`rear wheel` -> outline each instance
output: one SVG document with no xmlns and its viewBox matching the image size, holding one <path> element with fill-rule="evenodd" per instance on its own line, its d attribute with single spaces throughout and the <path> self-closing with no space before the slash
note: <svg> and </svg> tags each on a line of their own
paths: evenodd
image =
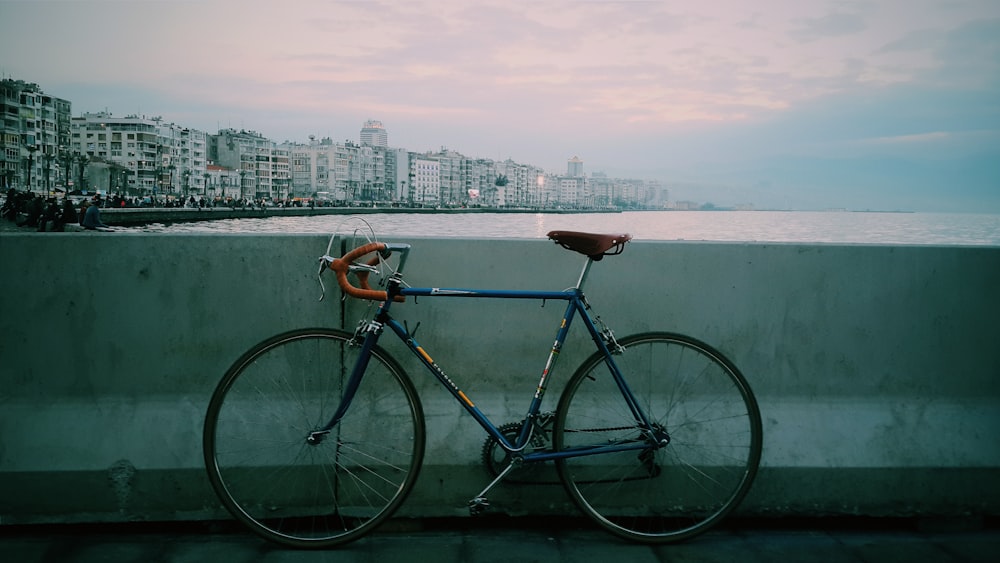
<svg viewBox="0 0 1000 563">
<path fill-rule="evenodd" d="M 231 367 L 216 388 L 207 410 L 203 440 L 204 457 L 210 480 L 220 500 L 233 516 L 267 539 L 295 547 L 326 547 L 351 541 L 372 530 L 395 511 L 415 484 L 424 451 L 425 429 L 421 404 L 412 384 L 399 365 L 379 348 L 374 349 L 362 382 L 344 418 L 318 444 L 307 441 L 308 434 L 327 423 L 340 404 L 345 384 L 359 354 L 359 347 L 350 345 L 352 334 L 332 329 L 307 329 L 280 334 L 252 348 Z"/>
<path fill-rule="evenodd" d="M 561 480 L 578 507 L 610 532 L 631 540 L 650 543 L 680 541 L 706 531 L 732 511 L 746 495 L 757 472 L 762 446 L 760 412 L 749 385 L 734 365 L 713 348 L 690 337 L 667 333 L 646 333 L 619 340 L 625 351 L 613 357 L 640 407 L 651 421 L 654 431 L 669 438 L 667 445 L 658 445 L 637 422 L 613 378 L 605 357 L 598 353 L 586 360 L 572 377 L 560 399 L 553 432 L 555 450 L 584 446 L 647 443 L 647 448 L 616 453 L 567 458 L 556 462 Z"/>
</svg>

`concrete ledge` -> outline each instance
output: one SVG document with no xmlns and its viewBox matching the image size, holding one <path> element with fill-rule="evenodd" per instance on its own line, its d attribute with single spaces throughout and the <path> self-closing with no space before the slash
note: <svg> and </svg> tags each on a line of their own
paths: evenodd
<svg viewBox="0 0 1000 563">
<path fill-rule="evenodd" d="M 716 345 L 740 367 L 757 393 L 764 419 L 765 444 L 761 472 L 741 510 L 750 515 L 995 515 L 1000 513 L 1000 445 L 994 436 L 1000 422 L 1000 361 L 994 352 L 1000 287 L 1000 248 L 843 246 L 634 242 L 624 254 L 595 265 L 587 292 L 597 312 L 621 335 L 661 328 L 686 333 Z M 224 371 L 246 349 L 274 333 L 305 326 L 353 326 L 365 313 L 365 304 L 330 298 L 319 304 L 314 261 L 327 248 L 325 236 L 194 235 L 3 233 L 0 243 L 0 523 L 178 520 L 223 517 L 201 466 L 201 426 L 209 395 Z M 421 342 L 498 424 L 521 419 L 562 309 L 533 302 L 422 299 L 397 310 L 412 325 L 421 321 Z M 407 277 L 413 285 L 561 289 L 576 281 L 580 259 L 542 240 L 415 239 Z M 396 345 L 388 344 L 420 388 L 428 421 L 428 465 L 402 513 L 409 517 L 463 515 L 466 501 L 489 481 L 478 460 L 483 433 Z M 575 513 L 560 486 L 506 484 L 490 498 L 510 514 Z M 562 384 L 590 349 L 579 333 L 565 347 L 549 395 L 555 402 Z M 476 321 L 476 313 L 492 315 L 487 327 Z"/>
</svg>

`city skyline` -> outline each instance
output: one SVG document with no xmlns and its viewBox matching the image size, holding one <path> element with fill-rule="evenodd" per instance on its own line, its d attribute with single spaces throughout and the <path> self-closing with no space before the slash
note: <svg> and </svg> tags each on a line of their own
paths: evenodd
<svg viewBox="0 0 1000 563">
<path fill-rule="evenodd" d="M 420 152 L 446 147 L 474 157 L 530 163 L 558 173 L 574 155 L 585 161 L 587 173 L 661 180 L 675 198 L 776 208 L 835 208 L 1000 212 L 1000 5 L 990 1 L 787 2 L 705 2 L 696 7 L 655 1 L 495 2 L 303 2 L 287 5 L 258 1 L 0 2 L 0 75 L 37 82 L 47 93 L 73 101 L 73 115 L 106 110 L 116 115 L 149 114 L 210 132 L 225 127 L 253 129 L 276 141 L 304 142 L 310 136 L 357 140 L 360 124 L 372 119 L 384 122 L 390 145 Z"/>
</svg>

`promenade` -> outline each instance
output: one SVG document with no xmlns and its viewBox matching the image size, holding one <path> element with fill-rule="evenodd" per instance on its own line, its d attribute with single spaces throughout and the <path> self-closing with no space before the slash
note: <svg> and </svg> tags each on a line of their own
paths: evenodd
<svg viewBox="0 0 1000 563">
<path fill-rule="evenodd" d="M 686 543 L 650 547 L 621 541 L 585 522 L 573 519 L 479 519 L 465 518 L 423 521 L 394 521 L 370 536 L 338 548 L 318 551 L 291 550 L 268 542 L 225 522 L 179 523 L 147 523 L 103 525 L 0 527 L 0 558 L 21 563 L 56 561 L 73 563 L 158 561 L 171 563 L 211 561 L 242 562 L 325 562 L 350 563 L 400 561 L 415 563 L 583 562 L 626 561 L 630 563 L 676 562 L 852 562 L 891 562 L 926 563 L 993 562 L 1000 551 L 1000 529 L 981 521 L 935 521 L 847 519 L 734 521 Z"/>
<path fill-rule="evenodd" d="M 512 214 L 529 213 L 563 214 L 570 213 L 614 213 L 618 210 L 579 210 L 512 208 L 425 208 L 372 206 L 358 207 L 251 207 L 215 207 L 197 208 L 177 207 L 173 208 L 155 207 L 101 208 L 101 221 L 110 227 L 133 227 L 157 223 L 166 224 L 232 219 L 256 219 L 272 217 L 304 217 L 334 215 L 361 215 L 395 213 L 418 214 L 457 214 L 500 213 Z M 17 227 L 12 221 L 0 220 L 0 232 L 32 232 L 36 229 L 26 227 Z M 78 230 L 69 225 L 66 230 Z"/>
</svg>

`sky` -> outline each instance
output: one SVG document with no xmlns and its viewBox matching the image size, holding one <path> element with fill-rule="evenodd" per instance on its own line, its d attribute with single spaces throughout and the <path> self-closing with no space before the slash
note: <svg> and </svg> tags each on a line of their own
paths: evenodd
<svg viewBox="0 0 1000 563">
<path fill-rule="evenodd" d="M 411 0 L 265 0 L 0 0 L 0 76 L 38 83 L 46 93 L 72 101 L 73 115 L 95 111 L 152 116 L 212 133 L 227 127 L 254 130 L 273 140 L 307 142 L 310 135 L 356 141 L 365 120 L 382 121 L 391 145 L 421 153 L 446 147 L 473 158 L 508 159 L 565 174 L 567 160 L 579 156 L 587 173 L 662 181 L 673 199 L 725 205 L 751 204 L 758 208 L 1000 212 L 1000 0 L 570 0 Z"/>
</svg>

